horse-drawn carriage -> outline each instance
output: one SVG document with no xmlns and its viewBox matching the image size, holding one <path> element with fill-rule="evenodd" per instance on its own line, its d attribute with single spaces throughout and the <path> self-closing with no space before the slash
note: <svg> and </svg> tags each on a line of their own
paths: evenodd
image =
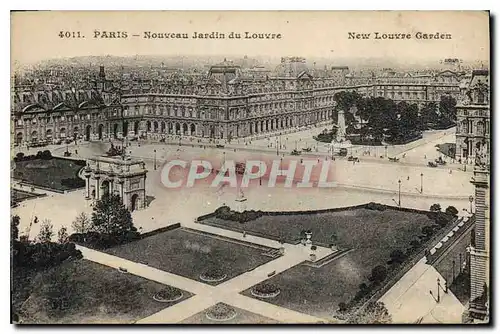
<svg viewBox="0 0 500 334">
<path fill-rule="evenodd" d="M 389 157 L 389 159 L 388 157 L 389 161 L 394 162 L 398 162 L 399 160 L 399 158 L 395 157 Z"/>
</svg>

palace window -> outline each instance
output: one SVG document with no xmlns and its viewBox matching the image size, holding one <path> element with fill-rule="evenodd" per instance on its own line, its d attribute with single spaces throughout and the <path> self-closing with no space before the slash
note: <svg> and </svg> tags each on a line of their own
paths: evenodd
<svg viewBox="0 0 500 334">
<path fill-rule="evenodd" d="M 483 92 L 479 91 L 478 90 L 477 96 L 478 104 L 484 104 L 485 102 L 485 96 Z"/>
</svg>

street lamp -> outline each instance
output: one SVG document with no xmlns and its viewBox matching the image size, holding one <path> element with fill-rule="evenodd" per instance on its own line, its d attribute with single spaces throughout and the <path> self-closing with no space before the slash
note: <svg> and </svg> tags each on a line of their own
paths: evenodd
<svg viewBox="0 0 500 334">
<path fill-rule="evenodd" d="M 156 149 L 154 149 L 154 170 L 156 170 L 157 169 L 156 164 Z"/>
<path fill-rule="evenodd" d="M 398 206 L 401 207 L 401 180 L 398 180 L 399 189 L 398 194 Z"/>
<path fill-rule="evenodd" d="M 423 191 L 423 173 L 420 174 L 421 179 L 421 183 L 420 192 L 422 195 Z"/>
<path fill-rule="evenodd" d="M 386 144 L 385 149 L 385 157 L 387 157 L 387 151 L 388 147 Z"/>
</svg>

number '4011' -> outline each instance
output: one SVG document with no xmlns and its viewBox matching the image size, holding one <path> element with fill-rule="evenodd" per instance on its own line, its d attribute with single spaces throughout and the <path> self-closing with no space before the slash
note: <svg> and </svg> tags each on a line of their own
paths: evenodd
<svg viewBox="0 0 500 334">
<path fill-rule="evenodd" d="M 59 37 L 62 38 L 83 38 L 83 35 L 78 31 L 60 31 L 59 33 Z"/>
</svg>

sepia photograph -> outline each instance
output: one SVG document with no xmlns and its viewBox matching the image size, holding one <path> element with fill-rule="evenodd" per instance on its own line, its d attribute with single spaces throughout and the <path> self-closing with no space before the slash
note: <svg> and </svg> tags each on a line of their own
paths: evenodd
<svg viewBox="0 0 500 334">
<path fill-rule="evenodd" d="M 11 11 L 10 144 L 10 303 L 11 323 L 18 325 L 106 324 L 253 325 L 271 324 L 490 325 L 490 165 L 491 161 L 490 78 L 490 12 L 479 11 Z"/>
</svg>

